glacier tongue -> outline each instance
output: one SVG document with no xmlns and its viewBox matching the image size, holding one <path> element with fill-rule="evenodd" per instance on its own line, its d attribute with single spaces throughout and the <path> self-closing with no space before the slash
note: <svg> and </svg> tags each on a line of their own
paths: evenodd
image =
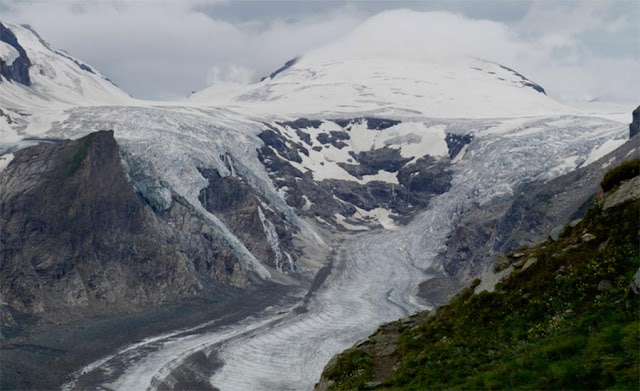
<svg viewBox="0 0 640 391">
<path fill-rule="evenodd" d="M 263 390 L 276 389 L 311 389 L 318 379 L 323 366 L 331 356 L 373 332 L 379 323 L 392 320 L 429 305 L 415 301 L 413 294 L 416 284 L 424 279 L 444 274 L 442 266 L 435 261 L 443 250 L 447 239 L 465 209 L 473 203 L 482 204 L 503 196 L 533 178 L 546 178 L 561 161 L 566 155 L 588 156 L 593 146 L 603 143 L 610 138 L 623 139 L 625 129 L 618 124 L 567 117 L 564 127 L 553 127 L 554 118 L 529 120 L 526 127 L 501 125 L 489 126 L 481 121 L 467 123 L 469 129 L 475 129 L 477 137 L 459 163 L 454 166 L 455 177 L 451 191 L 433 199 L 428 210 L 400 230 L 358 235 L 339 248 L 332 273 L 320 290 L 315 293 L 303 314 L 292 313 L 277 325 L 252 331 L 244 336 L 232 338 L 216 346 L 224 365 L 211 379 L 212 384 L 224 390 L 249 389 Z"/>
<path fill-rule="evenodd" d="M 470 57 L 450 64 L 412 58 L 336 56 L 332 48 L 303 57 L 278 74 L 256 84 L 238 88 L 220 98 L 217 88 L 206 89 L 180 102 L 147 102 L 132 99 L 85 63 L 53 49 L 28 27 L 8 25 L 30 58 L 32 85 L 0 82 L 0 168 L 9 163 L 12 152 L 42 138 L 75 139 L 97 130 L 114 129 L 129 182 L 158 211 L 168 210 L 176 200 L 185 204 L 235 251 L 243 269 L 265 280 L 292 281 L 260 263 L 224 222 L 200 203 L 199 195 L 209 184 L 199 169 L 213 169 L 223 177 L 239 177 L 266 200 L 276 215 L 258 206 L 259 223 L 275 256 L 275 270 L 281 270 L 285 260 L 293 271 L 294 259 L 284 248 L 273 222 L 277 216 L 296 226 L 307 239 L 327 251 L 325 280 L 311 286 L 305 297 L 300 288 L 286 301 L 228 326 L 158 336 L 126 348 L 81 370 L 64 389 L 82 388 L 76 380 L 99 373 L 97 388 L 130 389 L 159 389 L 172 372 L 199 351 L 209 360 L 216 352 L 223 365 L 210 379 L 213 385 L 225 390 L 310 389 L 318 378 L 329 357 L 371 333 L 378 324 L 433 305 L 416 298 L 416 288 L 423 280 L 446 275 L 438 256 L 445 252 L 448 237 L 468 209 L 511 197 L 526 183 L 547 181 L 596 160 L 625 141 L 628 126 L 598 118 L 572 116 L 577 112 L 546 97 L 541 88 L 510 68 Z M 356 154 L 365 158 L 384 148 L 395 163 L 431 158 L 426 164 L 445 164 L 452 183 L 429 199 L 428 206 L 404 227 L 391 220 L 391 209 L 378 205 L 369 209 L 354 207 L 359 217 L 376 219 L 384 229 L 353 225 L 342 214 L 332 214 L 341 226 L 358 232 L 337 232 L 329 222 L 323 227 L 300 216 L 323 207 L 319 201 L 302 194 L 303 205 L 290 206 L 284 196 L 294 183 L 276 187 L 274 178 L 260 159 L 258 150 L 271 147 L 258 137 L 266 127 L 283 132 L 283 151 L 307 135 L 310 149 L 287 159 L 277 151 L 273 153 L 312 181 L 329 181 L 330 186 L 347 183 L 345 194 L 360 185 L 383 183 L 389 187 L 394 200 L 399 184 L 399 170 L 385 167 L 360 174 Z M 338 123 L 367 117 L 375 117 L 381 126 L 371 128 L 363 121 L 351 124 L 349 136 Z M 0 57 L 7 62 L 15 61 L 15 51 L 2 43 Z M 307 276 L 321 267 L 317 259 L 302 260 Z M 459 136 L 464 145 L 451 156 L 450 135 Z M 285 124 L 318 121 L 320 126 L 300 129 Z M 345 210 L 344 203 L 331 195 L 327 198 Z"/>
<path fill-rule="evenodd" d="M 595 118 L 565 116 L 503 120 L 456 120 L 424 119 L 425 127 L 442 126 L 450 133 L 475 135 L 464 153 L 450 168 L 454 173 L 450 191 L 432 199 L 428 208 L 409 224 L 394 231 L 382 230 L 360 233 L 334 234 L 335 257 L 330 257 L 331 273 L 324 282 L 306 301 L 274 307 L 234 326 L 233 332 L 225 329 L 167 340 L 152 351 L 133 358 L 116 355 L 92 370 L 100 370 L 119 360 L 128 362 L 124 374 L 108 380 L 104 386 L 120 388 L 154 388 L 193 353 L 215 351 L 224 364 L 211 378 L 212 385 L 224 390 L 248 389 L 265 390 L 310 389 L 317 380 L 326 361 L 333 355 L 374 331 L 378 324 L 429 306 L 414 297 L 417 285 L 426 279 L 445 275 L 437 256 L 445 251 L 448 237 L 465 211 L 473 204 L 482 205 L 503 197 L 508 197 L 524 184 L 536 180 L 545 181 L 574 169 L 597 148 L 610 140 L 626 139 L 626 127 L 620 124 Z M 198 193 L 205 184 L 196 169 L 202 166 L 211 166 L 229 174 L 226 155 L 232 157 L 234 167 L 269 199 L 280 200 L 278 207 L 291 213 L 256 157 L 260 121 L 232 125 L 229 119 L 234 114 L 218 110 L 122 107 L 72 110 L 68 120 L 49 135 L 76 136 L 79 129 L 111 127 L 127 152 L 147 162 L 164 186 L 186 199 L 199 211 Z M 275 253 L 279 246 L 269 221 L 260 213 L 264 230 Z"/>
</svg>

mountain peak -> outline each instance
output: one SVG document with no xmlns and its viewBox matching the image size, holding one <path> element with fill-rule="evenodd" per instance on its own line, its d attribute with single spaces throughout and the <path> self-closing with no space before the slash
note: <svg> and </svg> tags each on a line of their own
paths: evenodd
<svg viewBox="0 0 640 391">
<path fill-rule="evenodd" d="M 570 109 L 546 96 L 544 88 L 509 67 L 473 57 L 450 58 L 449 62 L 433 61 L 427 57 L 392 57 L 378 56 L 374 53 L 363 53 L 359 55 L 340 56 L 339 50 L 333 59 L 326 52 L 322 55 L 311 54 L 289 62 L 269 77 L 256 84 L 245 86 L 236 86 L 223 92 L 220 86 L 215 86 L 192 95 L 191 100 L 204 104 L 232 104 L 236 106 L 250 106 L 252 110 L 301 114 L 322 112 L 340 114 L 353 113 L 368 113 L 385 116 L 424 116 L 438 118 L 489 118 L 562 114 L 570 113 Z"/>
<path fill-rule="evenodd" d="M 0 26 L 0 105 L 9 109 L 24 110 L 49 107 L 53 104 L 74 105 L 111 104 L 128 101 L 130 97 L 92 67 L 64 52 L 53 48 L 39 36 L 30 25 L 18 25 L 2 22 Z"/>
</svg>

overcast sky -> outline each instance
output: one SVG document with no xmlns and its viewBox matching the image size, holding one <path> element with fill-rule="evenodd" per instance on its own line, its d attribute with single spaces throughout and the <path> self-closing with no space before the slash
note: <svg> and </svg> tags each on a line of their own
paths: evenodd
<svg viewBox="0 0 640 391">
<path fill-rule="evenodd" d="M 139 98 L 162 99 L 181 97 L 212 84 L 231 81 L 245 83 L 254 82 L 281 66 L 287 60 L 344 38 L 368 20 L 367 28 L 375 27 L 370 44 L 384 51 L 384 45 L 379 43 L 380 37 L 391 37 L 397 41 L 404 35 L 414 41 L 424 40 L 431 51 L 466 50 L 472 55 L 500 62 L 519 71 L 546 88 L 551 96 L 567 102 L 595 99 L 639 104 L 640 67 L 640 0 L 556 1 L 309 1 L 103 0 L 50 0 L 34 1 L 0 0 L 0 19 L 11 22 L 31 24 L 45 40 L 94 66 L 126 91 Z M 394 17 L 380 18 L 379 13 L 396 9 L 409 9 L 420 13 L 394 13 Z M 439 41 L 433 40 L 437 28 Z"/>
</svg>

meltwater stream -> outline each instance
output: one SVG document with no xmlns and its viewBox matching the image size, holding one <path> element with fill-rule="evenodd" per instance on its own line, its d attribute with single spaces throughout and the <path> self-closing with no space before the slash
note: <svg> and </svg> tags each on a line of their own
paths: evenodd
<svg viewBox="0 0 640 391">
<path fill-rule="evenodd" d="M 510 196 L 519 185 L 532 180 L 547 180 L 573 169 L 572 162 L 586 160 L 593 151 L 607 140 L 621 137 L 626 130 L 622 126 L 597 120 L 590 124 L 583 120 L 576 125 L 573 118 L 553 118 L 522 121 L 504 121 L 495 126 L 478 125 L 474 131 L 476 136 L 463 159 L 453 165 L 454 177 L 450 191 L 432 199 L 429 208 L 414 219 L 412 223 L 395 231 L 382 231 L 348 235 L 335 250 L 331 272 L 321 286 L 306 301 L 301 298 L 271 307 L 253 316 L 234 322 L 157 337 L 129 347 L 85 368 L 65 385 L 66 389 L 103 389 L 136 390 L 165 388 L 175 383 L 172 373 L 197 353 L 219 366 L 212 372 L 189 372 L 204 382 L 222 390 L 309 390 L 318 381 L 323 367 L 332 356 L 372 333 L 380 323 L 396 319 L 422 308 L 412 294 L 418 283 L 441 271 L 436 261 L 456 223 L 471 203 L 483 204 L 497 197 Z"/>
</svg>

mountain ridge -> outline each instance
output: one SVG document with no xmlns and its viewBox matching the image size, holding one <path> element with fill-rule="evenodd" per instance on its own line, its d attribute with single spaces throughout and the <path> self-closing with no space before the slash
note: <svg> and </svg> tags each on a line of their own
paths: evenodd
<svg viewBox="0 0 640 391">
<path fill-rule="evenodd" d="M 147 102 L 126 97 L 89 65 L 43 44 L 31 30 L 15 27 L 28 55 L 33 52 L 32 87 L 4 81 L 0 84 L 0 194 L 6 197 L 7 216 L 40 223 L 34 232 L 47 246 L 22 246 L 14 240 L 11 254 L 0 253 L 2 261 L 25 268 L 59 266 L 58 281 L 80 273 L 87 253 L 101 253 L 100 263 L 116 265 L 122 259 L 136 260 L 120 274 L 113 273 L 116 300 L 112 306 L 98 301 L 91 277 L 75 279 L 76 284 L 62 284 L 3 273 L 3 286 L 24 284 L 41 295 L 53 289 L 61 306 L 44 306 L 45 311 L 22 312 L 19 300 L 2 306 L 3 319 L 15 320 L 14 329 L 39 324 L 36 335 L 10 333 L 12 356 L 34 364 L 38 373 L 69 347 L 50 336 L 75 334 L 69 327 L 105 324 L 82 315 L 99 315 L 140 337 L 101 341 L 101 358 L 77 348 L 64 359 L 64 373 L 42 380 L 46 388 L 57 387 L 65 380 L 65 389 L 179 387 L 185 374 L 205 379 L 217 387 L 243 389 L 284 388 L 292 384 L 312 387 L 326 359 L 369 333 L 376 323 L 436 305 L 488 268 L 503 240 L 495 240 L 496 247 L 486 248 L 475 240 L 486 232 L 469 224 L 468 249 L 454 247 L 460 224 L 486 210 L 508 218 L 486 222 L 487 235 L 522 235 L 506 243 L 533 240 L 534 232 L 518 232 L 519 221 L 530 215 L 517 204 L 541 201 L 532 189 L 545 188 L 553 195 L 570 195 L 546 184 L 585 165 L 597 171 L 619 158 L 627 138 L 627 125 L 565 111 L 515 72 L 481 60 L 465 59 L 447 72 L 445 61 L 432 63 L 425 74 L 422 61 L 393 58 L 385 62 L 305 56 L 272 78 L 246 88 L 261 92 L 242 101 L 219 103 L 195 98 L 174 102 Z M 154 329 L 171 333 L 157 336 L 141 325 L 168 305 L 199 302 L 223 303 L 229 295 L 244 301 L 255 294 L 260 305 L 243 305 L 180 323 L 188 331 L 171 329 L 166 317 Z M 88 209 L 110 221 L 127 221 L 127 210 L 103 208 L 123 196 L 149 240 L 134 229 L 101 229 L 91 238 L 91 227 L 101 222 Z M 23 262 L 35 247 L 43 254 L 74 250 L 47 262 Z M 111 192 L 91 188 L 91 180 L 102 181 L 101 174 L 119 178 Z M 45 172 L 19 195 L 21 171 Z M 68 71 L 89 87 L 75 90 L 58 77 Z M 61 188 L 62 202 L 47 198 L 46 178 Z M 392 92 L 395 83 L 424 92 L 423 98 Z M 100 140 L 110 159 L 97 160 L 89 140 Z M 550 225 L 577 206 L 568 202 L 563 209 L 543 218 Z M 3 231 L 20 240 L 23 225 L 2 222 Z M 345 108 L 335 105 L 370 93 L 374 95 Z M 90 237 L 76 247 L 60 248 L 57 243 Z M 432 78 L 440 87 L 419 86 L 415 78 Z M 81 233 L 67 227 L 71 216 L 79 217 Z M 119 235 L 143 240 L 139 244 L 111 239 Z M 64 301 L 77 292 L 86 292 L 87 299 Z M 443 258 L 449 250 L 461 257 L 450 263 Z M 102 173 L 88 169 L 101 163 L 111 168 Z M 488 104 L 509 101 L 500 112 L 500 104 L 485 112 Z M 26 159 L 39 150 L 46 159 Z M 126 325 L 131 317 L 140 320 L 133 329 Z M 68 231 L 65 240 L 53 226 Z M 424 287 L 424 281 L 436 281 L 431 290 Z M 535 195 L 532 199 L 519 198 L 525 191 Z M 176 274 L 162 270 L 174 265 Z M 92 336 L 92 329 L 76 335 Z M 109 137 L 96 131 L 110 129 Z"/>
<path fill-rule="evenodd" d="M 601 191 L 583 217 L 565 225 L 559 237 L 554 235 L 532 246 L 523 246 L 497 259 L 493 271 L 474 282 L 445 305 L 382 325 L 374 334 L 333 358 L 326 366 L 315 390 L 368 389 L 463 388 L 557 389 L 572 388 L 613 388 L 633 389 L 639 384 L 637 347 L 639 342 L 637 327 L 640 284 L 638 221 L 639 205 L 637 166 L 640 162 L 637 158 L 622 164 L 635 167 L 635 174 L 621 175 L 622 170 L 614 169 L 607 174 L 616 187 L 605 194 Z"/>
</svg>

